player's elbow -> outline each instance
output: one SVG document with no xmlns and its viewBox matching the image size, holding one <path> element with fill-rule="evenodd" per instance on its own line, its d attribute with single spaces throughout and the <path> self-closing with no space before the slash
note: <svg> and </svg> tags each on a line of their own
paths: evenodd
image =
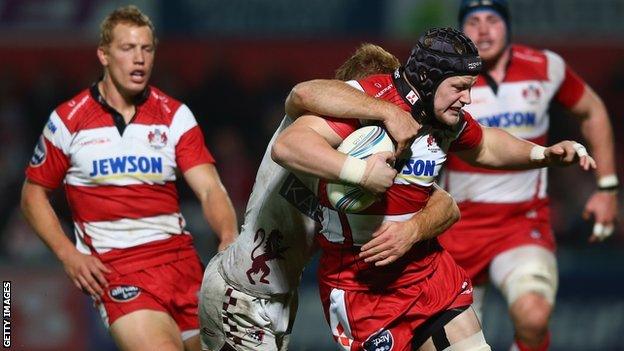
<svg viewBox="0 0 624 351">
<path fill-rule="evenodd" d="M 307 110 L 307 108 L 310 104 L 310 100 L 312 95 L 311 88 L 311 81 L 299 83 L 293 87 L 288 96 L 286 102 L 285 106 L 287 114 L 292 117 L 298 117 L 296 111 L 302 111 Z M 291 114 L 295 113 L 295 115 Z"/>
<path fill-rule="evenodd" d="M 287 140 L 285 140 L 284 135 L 280 135 L 275 141 L 271 149 L 271 157 L 273 161 L 282 166 L 285 166 L 289 157 L 289 149 Z"/>
</svg>

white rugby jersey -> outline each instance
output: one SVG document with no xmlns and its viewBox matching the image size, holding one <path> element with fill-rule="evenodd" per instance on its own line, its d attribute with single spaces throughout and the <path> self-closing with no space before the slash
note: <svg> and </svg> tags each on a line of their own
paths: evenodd
<svg viewBox="0 0 624 351">
<path fill-rule="evenodd" d="M 292 123 L 290 117 L 285 117 L 270 141 L 258 170 L 254 186 L 246 210 L 245 218 L 238 239 L 223 252 L 219 269 L 220 273 L 229 284 L 244 292 L 254 296 L 266 298 L 270 296 L 294 292 L 299 284 L 303 270 L 314 251 L 313 243 L 315 222 L 319 220 L 318 200 L 314 192 L 319 181 L 315 178 L 288 171 L 280 166 L 271 159 L 271 149 L 279 133 Z"/>
<path fill-rule="evenodd" d="M 81 253 L 99 255 L 104 262 L 117 263 L 125 260 L 136 268 L 139 260 L 135 254 L 143 254 L 147 251 L 164 253 L 159 257 L 153 257 L 140 265 L 166 261 L 177 257 L 194 254 L 191 237 L 184 228 L 185 222 L 180 212 L 175 182 L 177 168 L 183 172 L 198 164 L 215 162 L 204 144 L 203 136 L 189 108 L 153 87 L 149 87 L 138 99 L 134 118 L 126 125 L 121 116 L 102 99 L 95 84 L 52 112 L 40 138 L 26 172 L 28 180 L 52 189 L 64 183 L 75 226 L 76 246 Z M 166 256 L 165 251 L 178 251 Z"/>
<path fill-rule="evenodd" d="M 578 102 L 584 91 L 584 84 L 556 53 L 548 51 L 541 51 L 514 44 L 511 48 L 511 57 L 504 80 L 494 88 L 484 75 L 480 75 L 471 93 L 472 103 L 464 108 L 482 125 L 501 128 L 518 137 L 529 140 L 545 146 L 549 124 L 548 108 L 551 101 L 556 100 L 569 109 Z M 455 156 L 450 155 L 443 183 L 457 202 L 486 203 L 495 204 L 526 203 L 533 200 L 546 198 L 547 175 L 545 168 L 533 170 L 515 171 L 488 170 L 470 166 Z M 462 213 L 462 221 L 471 220 Z"/>
<path fill-rule="evenodd" d="M 435 239 L 417 243 L 410 251 L 390 266 L 378 268 L 365 263 L 358 257 L 359 247 L 369 241 L 374 233 L 384 221 L 406 221 L 425 206 L 429 198 L 433 183 L 443 165 L 446 161 L 448 152 L 471 149 L 479 145 L 482 139 L 482 129 L 468 114 L 464 114 L 463 119 L 455 129 L 437 130 L 424 126 L 411 146 L 411 156 L 405 162 L 391 186 L 381 199 L 363 211 L 356 214 L 342 213 L 333 208 L 327 198 L 325 182 L 321 182 L 318 193 L 322 206 L 322 229 L 319 241 L 323 251 L 319 272 L 319 279 L 332 286 L 348 290 L 367 290 L 372 286 L 387 288 L 407 285 L 427 276 L 434 270 L 440 257 L 442 250 Z M 411 109 L 407 102 L 409 96 L 416 96 L 413 92 L 406 91 L 404 95 L 394 86 L 395 82 L 390 75 L 376 75 L 348 83 L 369 95 L 392 102 L 407 111 Z M 343 139 L 362 125 L 360 121 L 328 118 L 327 123 Z"/>
</svg>

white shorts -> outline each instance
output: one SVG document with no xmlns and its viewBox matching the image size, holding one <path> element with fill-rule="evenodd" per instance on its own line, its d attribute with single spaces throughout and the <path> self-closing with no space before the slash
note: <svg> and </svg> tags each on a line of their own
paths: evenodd
<svg viewBox="0 0 624 351">
<path fill-rule="evenodd" d="M 549 303 L 553 306 L 558 286 L 558 270 L 555 256 L 553 252 L 539 245 L 523 245 L 501 253 L 492 260 L 489 270 L 489 275 L 493 285 L 500 290 L 509 305 L 513 304 L 518 297 L 528 292 L 534 292 L 543 295 Z M 475 288 L 473 307 L 480 319 L 484 295 L 483 288 Z"/>
<path fill-rule="evenodd" d="M 225 350 L 250 351 L 254 350 L 265 351 L 287 350 L 288 342 L 297 309 L 297 291 L 293 292 L 288 297 L 267 299 L 259 298 L 247 294 L 237 290 L 226 282 L 219 273 L 217 268 L 220 263 L 221 254 L 217 254 L 210 262 L 207 267 L 203 278 L 199 301 L 199 313 L 201 328 L 200 334 L 202 346 L 202 350 L 219 351 L 226 345 Z"/>
</svg>

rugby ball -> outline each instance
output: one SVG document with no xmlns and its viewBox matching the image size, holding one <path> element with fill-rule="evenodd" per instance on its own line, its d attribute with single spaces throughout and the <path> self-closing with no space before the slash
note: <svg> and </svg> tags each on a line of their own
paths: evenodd
<svg viewBox="0 0 624 351">
<path fill-rule="evenodd" d="M 351 133 L 340 145 L 337 150 L 341 152 L 360 159 L 364 159 L 376 153 L 387 151 L 394 153 L 395 149 L 391 138 L 383 128 L 378 126 L 368 126 L 358 129 Z M 351 213 L 357 213 L 367 208 L 376 201 L 375 197 L 370 193 L 361 187 L 348 184 L 334 183 L 328 183 L 326 187 L 328 198 L 331 205 L 336 209 L 342 212 Z"/>
</svg>

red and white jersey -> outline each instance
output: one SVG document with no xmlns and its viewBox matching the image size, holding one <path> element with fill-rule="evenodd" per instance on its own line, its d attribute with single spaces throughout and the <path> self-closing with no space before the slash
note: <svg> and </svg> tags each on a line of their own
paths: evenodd
<svg viewBox="0 0 624 351">
<path fill-rule="evenodd" d="M 177 169 L 183 172 L 201 163 L 213 163 L 214 159 L 206 148 L 201 130 L 189 108 L 153 87 L 149 87 L 137 102 L 135 117 L 126 125 L 121 116 L 102 99 L 96 85 L 62 104 L 52 112 L 40 138 L 26 173 L 29 180 L 51 189 L 57 188 L 63 182 L 74 221 L 77 249 L 84 254 L 97 254 L 104 262 L 130 265 L 135 268 L 194 254 L 191 235 L 184 230 L 185 222 L 180 212 L 175 182 Z M 139 258 L 149 256 L 142 263 Z M 148 255 L 155 252 L 163 255 Z"/>
<path fill-rule="evenodd" d="M 472 103 L 464 108 L 482 125 L 501 128 L 518 137 L 529 140 L 541 145 L 545 145 L 549 124 L 548 110 L 551 100 L 555 100 L 569 108 L 576 104 L 584 92 L 584 84 L 556 53 L 548 51 L 539 51 L 526 47 L 513 45 L 511 49 L 511 59 L 503 82 L 499 84 L 496 92 L 489 86 L 484 76 L 480 75 L 471 93 Z M 543 200 L 546 196 L 546 169 L 522 171 L 493 171 L 470 166 L 452 154 L 447 165 L 448 177 L 444 183 L 457 202 L 469 201 L 479 203 L 514 203 L 527 202 L 538 198 Z M 468 220 L 462 215 L 462 220 Z"/>
<path fill-rule="evenodd" d="M 460 122 L 455 130 L 435 130 L 424 126 L 411 147 L 412 154 L 396 177 L 394 183 L 379 201 L 360 213 L 354 214 L 342 213 L 332 208 L 327 198 L 325 182 L 321 182 L 319 189 L 319 197 L 323 206 L 322 229 L 319 239 L 323 251 L 319 273 L 319 279 L 326 284 L 345 290 L 366 290 L 373 287 L 396 287 L 410 284 L 427 276 L 435 269 L 442 250 L 435 239 L 417 244 L 409 252 L 390 266 L 379 268 L 366 264 L 358 258 L 359 247 L 370 240 L 383 221 L 406 221 L 425 206 L 432 190 L 432 185 L 447 157 L 448 151 L 472 149 L 480 144 L 482 137 L 481 127 L 467 114 L 463 114 L 464 121 Z M 351 84 L 369 95 L 395 103 L 406 111 L 411 109 L 394 85 L 391 75 L 375 75 Z M 327 121 L 334 131 L 344 139 L 352 132 L 362 126 L 360 121 L 328 118 Z"/>
<path fill-rule="evenodd" d="M 291 293 L 298 287 L 304 267 L 308 262 L 314 250 L 315 221 L 318 221 L 318 200 L 315 192 L 318 182 L 317 178 L 289 171 L 273 161 L 271 157 L 271 149 L 278 135 L 293 122 L 289 117 L 285 117 L 268 145 L 258 170 L 254 186 L 246 208 L 245 219 L 238 237 L 222 254 L 219 267 L 219 272 L 226 282 L 239 290 L 256 297 L 269 298 L 275 295 Z"/>
<path fill-rule="evenodd" d="M 499 253 L 521 245 L 536 244 L 554 251 L 555 243 L 550 226 L 547 193 L 547 173 L 545 168 L 533 170 L 517 171 L 488 170 L 471 166 L 451 154 L 441 182 L 458 203 L 461 213 L 461 220 L 440 237 L 440 242 L 473 279 L 485 273 L 491 259 Z M 496 87 L 492 88 L 481 74 L 472 90 L 472 103 L 464 108 L 482 125 L 501 128 L 518 137 L 530 140 L 545 146 L 549 124 L 548 106 L 553 99 L 568 108 L 573 107 L 583 95 L 585 84 L 565 63 L 559 55 L 549 51 L 541 51 L 522 46 L 512 45 L 511 56 L 504 80 Z"/>
</svg>

